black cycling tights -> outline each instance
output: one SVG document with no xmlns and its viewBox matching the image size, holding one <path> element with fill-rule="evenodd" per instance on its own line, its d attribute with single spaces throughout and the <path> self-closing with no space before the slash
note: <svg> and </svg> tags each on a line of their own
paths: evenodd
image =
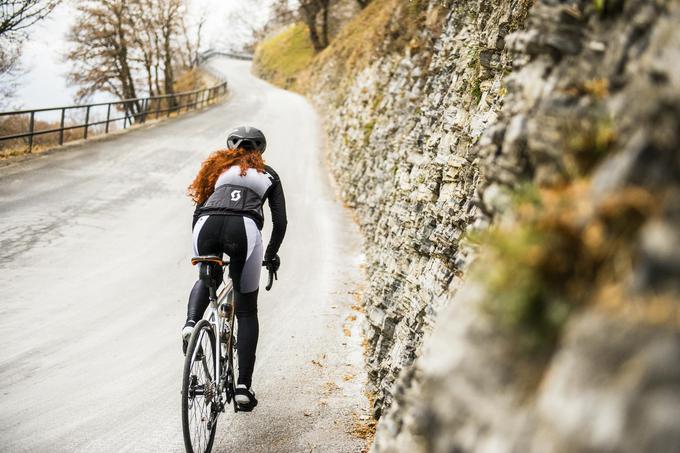
<svg viewBox="0 0 680 453">
<path fill-rule="evenodd" d="M 257 311 L 258 287 L 262 258 L 261 234 L 252 220 L 243 217 L 215 216 L 206 216 L 199 220 L 194 228 L 194 254 L 199 255 L 217 255 L 221 256 L 223 252 L 228 254 L 230 259 L 229 273 L 234 284 L 235 314 L 238 322 L 237 343 L 239 372 L 238 383 L 250 387 L 255 360 L 259 331 Z M 209 290 L 203 281 L 198 280 L 191 291 L 188 304 L 187 319 L 196 323 L 201 319 L 209 303 Z M 222 281 L 221 274 L 217 280 Z"/>
<path fill-rule="evenodd" d="M 237 341 L 239 374 L 238 379 L 238 384 L 243 384 L 250 388 L 256 355 L 256 351 L 259 334 L 259 323 L 257 313 L 257 299 L 259 290 L 250 293 L 244 294 L 234 290 L 235 302 L 235 314 L 238 322 Z M 198 280 L 192 289 L 189 300 L 187 319 L 196 323 L 202 318 L 203 314 L 209 303 L 209 290 L 203 281 Z"/>
</svg>

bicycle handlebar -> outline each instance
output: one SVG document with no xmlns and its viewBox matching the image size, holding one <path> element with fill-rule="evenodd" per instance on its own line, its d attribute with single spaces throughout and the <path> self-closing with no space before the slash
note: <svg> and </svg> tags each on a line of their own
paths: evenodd
<svg viewBox="0 0 680 453">
<path fill-rule="evenodd" d="M 271 263 L 268 261 L 263 261 L 262 265 L 267 268 L 268 272 L 269 270 L 268 282 L 265 288 L 268 291 L 272 289 L 273 283 L 274 280 L 278 280 L 277 272 L 272 270 Z"/>
</svg>

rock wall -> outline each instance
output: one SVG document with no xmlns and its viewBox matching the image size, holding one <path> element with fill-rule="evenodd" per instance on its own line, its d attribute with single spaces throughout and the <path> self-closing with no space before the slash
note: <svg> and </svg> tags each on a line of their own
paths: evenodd
<svg viewBox="0 0 680 453">
<path fill-rule="evenodd" d="M 440 308 L 460 284 L 467 252 L 459 249 L 459 241 L 468 226 L 478 218 L 475 193 L 481 178 L 474 151 L 484 129 L 495 121 L 502 102 L 502 81 L 507 61 L 502 49 L 505 35 L 526 13 L 528 2 L 501 2 L 477 2 L 478 8 L 459 7 L 449 13 L 441 36 L 422 36 L 404 51 L 389 54 L 362 70 L 343 94 L 341 103 L 325 113 L 326 125 L 330 138 L 329 163 L 345 201 L 357 211 L 357 218 L 367 238 L 367 270 L 369 286 L 364 297 L 369 322 L 370 378 L 377 386 L 376 415 L 391 403 L 393 385 L 401 370 L 413 363 L 427 327 L 432 325 Z M 314 90 L 317 105 L 330 106 L 338 93 L 321 78 L 321 86 Z M 425 42 L 434 42 L 433 48 L 423 48 Z"/>
<path fill-rule="evenodd" d="M 680 5 L 674 1 L 616 0 L 480 0 L 465 2 L 424 1 L 405 3 L 374 0 L 372 15 L 389 3 L 393 8 L 378 59 L 339 81 L 340 62 L 328 57 L 313 70 L 307 91 L 325 114 L 330 166 L 346 203 L 354 208 L 366 239 L 368 287 L 364 295 L 367 318 L 369 376 L 376 396 L 374 412 L 380 418 L 374 451 L 631 451 L 677 451 L 680 446 L 680 318 L 677 306 L 680 271 L 680 24 Z M 494 308 L 494 300 L 504 300 L 493 278 L 498 261 L 484 259 L 486 247 L 466 238 L 490 226 L 516 232 L 527 223 L 551 242 L 526 247 L 518 252 L 516 292 L 526 274 L 540 290 L 510 300 L 529 304 L 510 328 L 501 321 L 509 305 Z M 396 46 L 403 21 L 419 7 L 423 24 L 405 45 Z M 541 201 L 529 215 L 515 200 L 526 184 L 536 190 Z M 533 355 L 517 344 L 535 329 L 548 346 Z"/>
<path fill-rule="evenodd" d="M 480 180 L 480 170 L 475 153 L 475 145 L 488 125 L 494 123 L 502 102 L 502 81 L 508 62 L 503 52 L 504 36 L 524 18 L 529 1 L 481 1 L 447 10 L 428 9 L 429 22 L 443 21 L 443 31 L 435 36 L 428 27 L 401 52 L 389 53 L 361 71 L 343 94 L 340 105 L 333 104 L 337 91 L 323 82 L 333 84 L 335 79 L 319 77 L 315 100 L 318 106 L 334 105 L 325 115 L 329 138 L 329 164 L 347 204 L 356 209 L 358 220 L 367 239 L 367 274 L 369 287 L 364 295 L 368 319 L 369 373 L 377 392 L 375 411 L 377 416 L 391 403 L 393 386 L 402 369 L 409 367 L 415 359 L 425 331 L 434 324 L 438 312 L 460 285 L 467 252 L 459 249 L 459 241 L 468 226 L 479 217 L 475 194 Z M 398 33 L 398 12 L 390 25 Z"/>
</svg>

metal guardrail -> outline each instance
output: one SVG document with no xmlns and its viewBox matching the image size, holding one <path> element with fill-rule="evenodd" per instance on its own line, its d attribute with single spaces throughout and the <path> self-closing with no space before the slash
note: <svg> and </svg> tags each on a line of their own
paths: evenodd
<svg viewBox="0 0 680 453">
<path fill-rule="evenodd" d="M 0 142 L 24 138 L 28 138 L 28 153 L 32 151 L 35 136 L 48 134 L 59 133 L 59 145 L 64 145 L 64 131 L 83 128 L 83 139 L 87 139 L 90 127 L 105 124 L 104 134 L 109 133 L 110 124 L 123 120 L 123 129 L 132 124 L 143 124 L 149 118 L 154 116 L 158 120 L 162 114 L 168 117 L 173 113 L 181 113 L 184 108 L 188 111 L 201 108 L 210 104 L 224 95 L 227 90 L 227 82 L 225 81 L 213 87 L 168 95 L 157 96 L 129 99 L 119 101 L 28 110 L 0 112 L 0 118 L 15 115 L 29 115 L 28 131 L 10 135 L 0 136 Z M 35 131 L 35 113 L 60 111 L 60 127 Z M 66 112 L 85 108 L 85 120 L 83 124 L 65 125 Z M 103 107 L 107 108 L 106 119 L 90 122 L 90 114 L 93 107 Z M 124 115 L 112 118 L 112 106 L 124 111 Z M 166 101 L 164 106 L 162 101 Z"/>
<path fill-rule="evenodd" d="M 253 60 L 253 54 L 240 53 L 215 49 L 210 49 L 206 51 L 199 54 L 198 59 L 198 64 L 203 63 L 211 58 L 215 56 L 221 56 L 233 59 L 244 60 Z"/>
</svg>

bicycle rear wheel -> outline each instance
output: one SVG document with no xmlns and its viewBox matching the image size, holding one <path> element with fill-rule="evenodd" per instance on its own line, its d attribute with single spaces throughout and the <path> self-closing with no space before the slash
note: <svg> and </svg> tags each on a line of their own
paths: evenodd
<svg viewBox="0 0 680 453">
<path fill-rule="evenodd" d="M 215 336 L 211 324 L 205 320 L 201 320 L 195 327 L 194 331 L 189 341 L 184 365 L 182 387 L 182 423 L 185 448 L 188 453 L 210 453 L 213 444 L 216 430 L 219 396 L 217 392 L 215 346 Z"/>
</svg>

